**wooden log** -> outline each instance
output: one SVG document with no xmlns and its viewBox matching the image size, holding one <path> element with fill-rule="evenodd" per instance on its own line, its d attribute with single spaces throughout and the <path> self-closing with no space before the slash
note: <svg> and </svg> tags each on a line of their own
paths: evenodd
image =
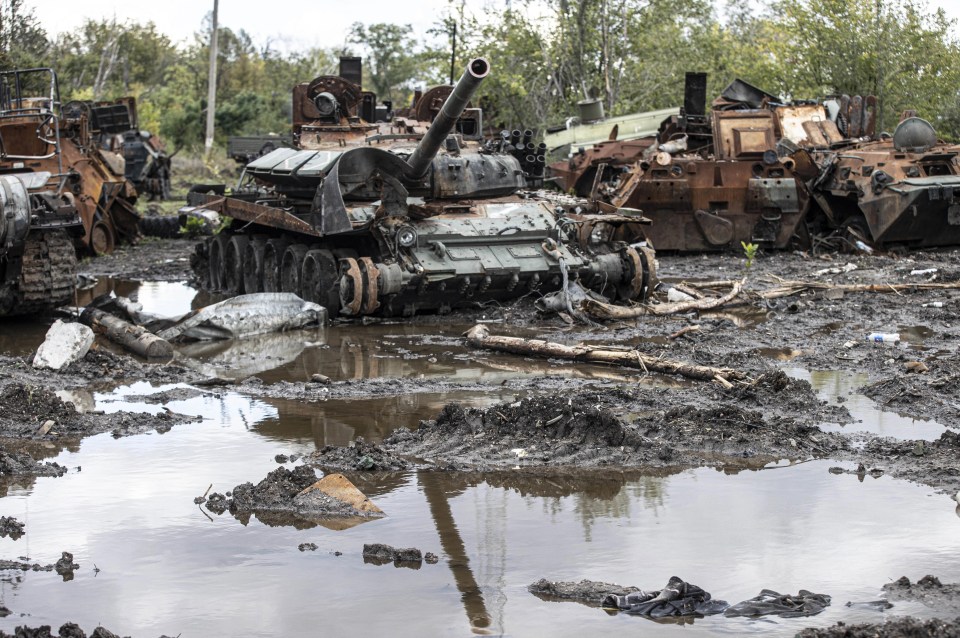
<svg viewBox="0 0 960 638">
<path fill-rule="evenodd" d="M 465 335 L 469 344 L 474 347 L 545 358 L 559 358 L 584 362 L 617 365 L 641 369 L 645 371 L 679 375 L 693 379 L 708 381 L 717 381 L 724 386 L 732 381 L 749 380 L 746 374 L 732 369 L 703 366 L 654 357 L 635 350 L 623 350 L 583 345 L 570 346 L 542 340 L 490 335 L 486 325 L 478 324 L 469 330 Z"/>
<path fill-rule="evenodd" d="M 790 281 L 778 280 L 779 286 L 757 293 L 762 299 L 772 299 L 795 295 L 808 290 L 839 290 L 845 292 L 859 292 L 896 293 L 912 290 L 939 290 L 960 289 L 960 282 L 926 283 L 915 283 L 895 284 L 891 283 L 871 284 L 832 284 L 820 282 Z"/>
<path fill-rule="evenodd" d="M 645 315 L 661 316 L 686 312 L 693 310 L 707 310 L 716 308 L 728 303 L 742 292 L 744 281 L 731 281 L 731 289 L 727 294 L 720 297 L 697 299 L 690 301 L 632 307 L 626 307 L 609 304 L 589 298 L 585 299 L 581 302 L 581 308 L 587 313 L 596 318 L 618 320 L 635 318 Z"/>
<path fill-rule="evenodd" d="M 81 313 L 80 321 L 91 328 L 96 333 L 104 335 L 110 340 L 147 359 L 167 359 L 172 358 L 174 350 L 172 345 L 167 341 L 139 326 L 134 325 L 98 309 L 88 307 Z"/>
</svg>

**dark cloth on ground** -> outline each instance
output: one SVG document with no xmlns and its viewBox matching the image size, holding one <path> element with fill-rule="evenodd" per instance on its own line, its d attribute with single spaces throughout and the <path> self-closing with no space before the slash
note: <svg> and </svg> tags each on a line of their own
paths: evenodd
<svg viewBox="0 0 960 638">
<path fill-rule="evenodd" d="M 796 596 L 790 595 L 784 595 L 768 589 L 763 589 L 758 596 L 729 607 L 724 613 L 727 617 L 747 616 L 778 615 L 785 618 L 809 616 L 818 614 L 830 605 L 831 597 L 827 595 L 813 593 L 806 590 L 800 590 Z"/>
<path fill-rule="evenodd" d="M 687 616 L 703 616 L 721 613 L 730 605 L 724 601 L 711 599 L 710 593 L 695 585 L 686 582 L 674 575 L 664 589 L 659 590 L 635 592 L 622 596 L 612 594 L 605 596 L 601 604 L 604 608 L 621 610 L 626 613 L 656 618 Z"/>
</svg>

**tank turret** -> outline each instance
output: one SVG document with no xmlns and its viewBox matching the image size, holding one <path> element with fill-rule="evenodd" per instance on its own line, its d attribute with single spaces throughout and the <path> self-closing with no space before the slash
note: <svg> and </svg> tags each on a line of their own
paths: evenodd
<svg viewBox="0 0 960 638">
<path fill-rule="evenodd" d="M 643 245 L 643 217 L 583 214 L 584 201 L 572 207 L 525 192 L 529 173 L 514 154 L 481 140 L 482 114 L 468 104 L 490 68 L 486 60 L 474 59 L 453 89 L 429 91 L 430 109 L 413 108 L 388 122 L 370 123 L 350 115 L 337 124 L 316 120 L 299 124 L 298 149 L 279 149 L 248 165 L 242 186 L 226 197 L 193 195 L 191 203 L 233 219 L 230 226 L 198 247 L 193 264 L 207 289 L 229 293 L 286 291 L 326 306 L 331 315 L 408 315 L 423 311 L 443 312 L 455 308 L 556 291 L 573 280 L 613 299 L 642 299 L 656 284 L 653 253 Z M 295 99 L 316 96 L 339 82 L 321 77 L 295 95 Z M 431 115 L 432 122 L 409 119 L 411 112 Z"/>
</svg>

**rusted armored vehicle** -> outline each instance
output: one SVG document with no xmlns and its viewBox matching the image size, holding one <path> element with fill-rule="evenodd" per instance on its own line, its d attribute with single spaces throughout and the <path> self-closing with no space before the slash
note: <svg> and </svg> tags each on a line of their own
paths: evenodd
<svg viewBox="0 0 960 638">
<path fill-rule="evenodd" d="M 0 174 L 0 209 L 4 215 L 0 227 L 0 316 L 35 313 L 68 303 L 72 298 L 76 283 L 76 253 L 73 241 L 84 233 L 72 193 L 52 191 L 47 186 L 55 178 L 50 172 L 32 170 L 35 164 L 56 158 L 56 140 L 47 138 L 57 132 L 55 100 L 25 98 L 20 90 L 25 86 L 18 71 L 0 73 L 0 161 L 9 168 Z M 40 136 L 46 138 L 48 143 L 35 143 Z M 49 81 L 56 83 L 51 72 Z"/>
<path fill-rule="evenodd" d="M 802 223 L 809 207 L 809 193 L 803 179 L 795 173 L 798 163 L 806 161 L 778 144 L 781 137 L 780 121 L 774 109 L 776 98 L 739 80 L 730 85 L 712 105 L 710 112 L 705 109 L 706 74 L 687 73 L 684 106 L 678 115 L 665 120 L 656 139 L 633 167 L 620 173 L 608 196 L 612 204 L 641 210 L 653 223 L 647 235 L 658 250 L 685 251 L 740 250 L 741 243 L 752 243 L 767 248 L 785 248 L 804 231 Z"/>
<path fill-rule="evenodd" d="M 0 104 L 0 115 L 3 119 L 3 147 L 0 151 L 0 174 L 28 172 L 48 175 L 48 181 L 42 186 L 32 182 L 32 190 L 54 193 L 57 198 L 68 194 L 82 221 L 84 231 L 77 247 L 94 254 L 111 253 L 119 240 L 135 241 L 139 236 L 138 223 L 139 217 L 134 207 L 137 196 L 136 188 L 125 178 L 124 160 L 121 155 L 100 148 L 91 128 L 86 108 L 61 108 L 56 73 L 49 67 L 5 72 L 1 74 L 4 96 Z"/>
<path fill-rule="evenodd" d="M 960 244 L 960 146 L 939 142 L 932 126 L 918 117 L 906 117 L 892 133 L 877 140 L 851 141 L 837 149 L 812 151 L 821 169 L 813 183 L 813 191 L 818 213 L 827 227 L 845 230 L 853 240 L 858 239 L 877 246 L 900 245 L 907 247 L 924 247 Z"/>
<path fill-rule="evenodd" d="M 134 186 L 140 196 L 147 196 L 150 200 L 170 198 L 171 161 L 165 150 L 163 142 L 155 135 L 139 128 L 136 97 L 128 96 L 111 101 L 89 102 L 71 102 L 64 106 L 69 112 L 77 109 L 85 111 L 92 134 L 101 148 L 123 156 L 125 164 L 125 176 Z"/>
<path fill-rule="evenodd" d="M 521 161 L 506 148 L 508 140 L 483 141 L 481 111 L 468 108 L 469 100 L 489 70 L 486 60 L 474 59 L 454 88 L 445 87 L 440 104 L 427 92 L 419 105 L 432 116 L 432 122 L 397 116 L 388 122 L 371 122 L 361 115 L 373 104 L 356 83 L 340 76 L 326 76 L 294 89 L 294 134 L 298 149 L 279 149 L 249 164 L 242 186 L 229 195 L 193 193 L 187 212 L 209 209 L 233 220 L 228 228 L 199 245 L 193 265 L 207 288 L 228 293 L 286 290 L 326 306 L 331 315 L 409 315 L 422 311 L 442 312 L 458 307 L 507 300 L 534 292 L 551 292 L 573 280 L 615 299 L 640 299 L 656 285 L 653 253 L 642 246 L 644 219 L 614 214 L 595 215 L 566 210 L 554 200 L 538 198 L 522 191 L 537 177 L 526 174 Z"/>
</svg>

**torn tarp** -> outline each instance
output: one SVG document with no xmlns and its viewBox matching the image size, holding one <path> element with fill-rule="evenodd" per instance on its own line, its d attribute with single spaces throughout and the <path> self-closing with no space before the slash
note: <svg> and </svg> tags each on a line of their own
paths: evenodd
<svg viewBox="0 0 960 638">
<path fill-rule="evenodd" d="M 242 338 L 248 336 L 301 328 L 327 322 L 327 310 L 318 304 L 305 301 L 293 293 L 254 293 L 235 297 L 204 308 L 173 326 L 159 332 L 158 336 L 169 341 L 180 340 L 205 340 Z"/>
<path fill-rule="evenodd" d="M 763 589 L 758 596 L 731 606 L 725 611 L 725 615 L 730 617 L 743 616 L 777 615 L 788 618 L 816 615 L 830 605 L 831 599 L 830 595 L 816 594 L 806 590 L 800 590 L 797 595 L 784 595 L 772 590 Z"/>
<path fill-rule="evenodd" d="M 622 610 L 627 613 L 656 618 L 687 616 L 703 616 L 721 613 L 730 606 L 724 601 L 711 599 L 711 594 L 697 586 L 686 582 L 674 575 L 662 590 L 640 591 L 621 596 L 612 594 L 606 596 L 600 605 L 605 608 Z"/>
</svg>

